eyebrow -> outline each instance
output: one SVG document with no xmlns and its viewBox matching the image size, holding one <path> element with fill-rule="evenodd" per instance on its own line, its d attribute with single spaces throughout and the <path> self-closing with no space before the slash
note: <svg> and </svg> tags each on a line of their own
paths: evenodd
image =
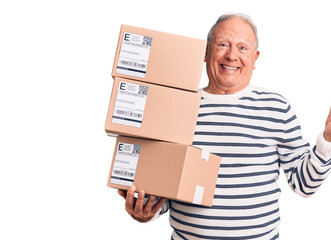
<svg viewBox="0 0 331 240">
<path fill-rule="evenodd" d="M 239 39 L 238 43 L 244 44 L 249 46 L 253 46 L 256 44 L 252 43 L 251 43 L 245 39 Z M 215 36 L 215 41 L 216 45 L 217 43 L 220 39 L 225 41 L 229 41 L 228 39 L 229 39 L 230 38 L 227 38 L 223 36 L 218 36 L 220 37 Z M 232 40 L 231 37 L 230 40 L 230 41 Z"/>
</svg>

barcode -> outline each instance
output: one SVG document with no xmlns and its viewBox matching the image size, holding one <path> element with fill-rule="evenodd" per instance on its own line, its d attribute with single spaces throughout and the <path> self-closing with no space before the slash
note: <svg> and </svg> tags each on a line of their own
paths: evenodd
<svg viewBox="0 0 331 240">
<path fill-rule="evenodd" d="M 134 173 L 128 172 L 129 171 L 119 170 L 114 170 L 114 173 L 118 175 L 132 177 L 134 176 Z"/>
<path fill-rule="evenodd" d="M 117 114 L 129 117 L 130 117 L 140 118 L 144 115 L 130 111 L 128 111 L 116 109 L 116 112 Z"/>
<path fill-rule="evenodd" d="M 147 96 L 148 90 L 148 86 L 144 86 L 140 85 L 139 86 L 138 94 L 141 94 Z"/>
<path fill-rule="evenodd" d="M 133 154 L 137 154 L 140 155 L 141 145 L 138 145 L 134 144 L 134 147 L 132 152 Z"/>
<path fill-rule="evenodd" d="M 150 37 L 144 36 L 142 45 L 150 46 L 151 48 L 152 38 Z"/>
<path fill-rule="evenodd" d="M 120 63 L 123 65 L 129 66 L 132 67 L 136 67 L 146 69 L 146 66 L 148 65 L 144 64 L 143 64 L 131 61 L 121 60 L 120 59 Z"/>
</svg>

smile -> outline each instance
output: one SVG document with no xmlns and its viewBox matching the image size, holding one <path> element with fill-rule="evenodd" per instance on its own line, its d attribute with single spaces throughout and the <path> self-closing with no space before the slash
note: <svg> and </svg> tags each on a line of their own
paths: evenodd
<svg viewBox="0 0 331 240">
<path fill-rule="evenodd" d="M 233 67 L 222 64 L 220 65 L 221 67 L 222 68 L 226 70 L 236 70 L 240 68 L 238 67 Z"/>
</svg>

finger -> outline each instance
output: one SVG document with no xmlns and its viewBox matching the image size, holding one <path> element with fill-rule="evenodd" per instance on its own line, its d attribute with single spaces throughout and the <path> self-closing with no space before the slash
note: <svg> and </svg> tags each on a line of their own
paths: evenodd
<svg viewBox="0 0 331 240">
<path fill-rule="evenodd" d="M 154 215 L 164 203 L 166 199 L 167 198 L 160 198 L 157 203 L 155 203 L 152 209 L 152 214 Z"/>
<path fill-rule="evenodd" d="M 331 142 L 331 109 L 330 107 L 330 111 L 327 119 L 325 125 L 324 138 L 329 142 Z"/>
<path fill-rule="evenodd" d="M 127 212 L 132 213 L 134 208 L 133 209 L 134 203 L 134 195 L 136 188 L 133 184 L 128 190 L 127 193 L 125 207 L 127 211 Z"/>
<path fill-rule="evenodd" d="M 120 189 L 117 191 L 119 195 L 123 197 L 125 199 L 126 199 L 127 193 L 127 191 L 125 190 Z"/>
<path fill-rule="evenodd" d="M 151 195 L 148 200 L 146 204 L 145 203 L 144 212 L 149 213 L 150 213 L 154 204 L 156 197 L 152 195 Z"/>
<path fill-rule="evenodd" d="M 326 123 L 327 123 L 331 122 L 331 106 L 330 109 L 328 117 Z"/>
<path fill-rule="evenodd" d="M 145 192 L 144 190 L 140 190 L 138 194 L 138 198 L 135 205 L 134 212 L 139 215 L 142 215 L 143 211 L 144 204 Z"/>
</svg>

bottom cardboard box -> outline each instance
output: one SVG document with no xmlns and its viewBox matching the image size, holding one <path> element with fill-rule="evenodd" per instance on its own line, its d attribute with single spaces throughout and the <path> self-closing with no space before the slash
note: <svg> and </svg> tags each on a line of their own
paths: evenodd
<svg viewBox="0 0 331 240">
<path fill-rule="evenodd" d="M 135 185 L 137 191 L 144 190 L 148 194 L 175 200 L 206 206 L 211 206 L 213 201 L 214 193 L 221 159 L 220 157 L 195 147 L 187 145 L 158 141 L 119 136 L 116 141 L 113 159 L 108 180 L 107 186 L 114 188 L 127 190 L 131 185 Z"/>
</svg>

